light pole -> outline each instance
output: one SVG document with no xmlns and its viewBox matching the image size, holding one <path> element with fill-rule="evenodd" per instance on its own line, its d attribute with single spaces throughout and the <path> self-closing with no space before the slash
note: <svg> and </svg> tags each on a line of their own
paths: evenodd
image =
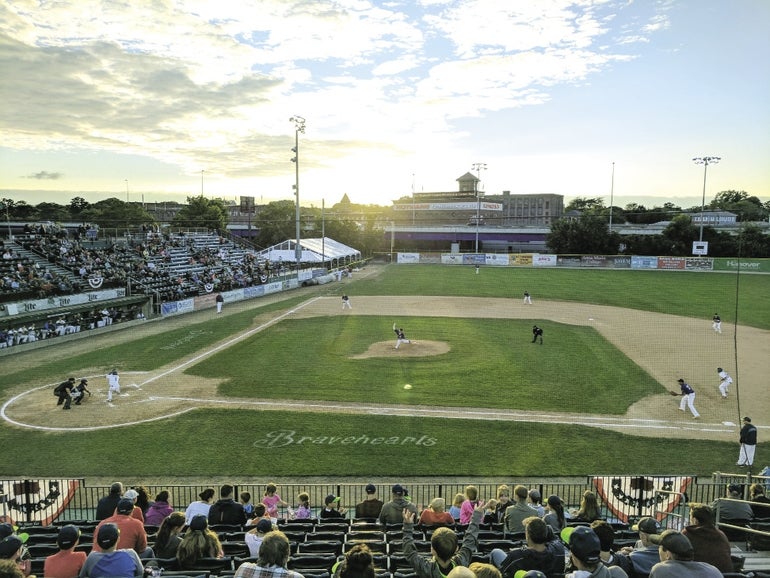
<svg viewBox="0 0 770 578">
<path fill-rule="evenodd" d="M 482 170 L 486 170 L 487 166 L 486 163 L 474 163 L 472 166 L 472 170 L 476 170 L 477 174 L 477 179 L 474 183 L 474 190 L 477 202 L 476 221 L 475 248 L 475 253 L 478 254 L 479 244 L 479 233 L 480 211 L 480 197 L 479 184 L 481 180 L 480 174 Z"/>
<path fill-rule="evenodd" d="M 295 164 L 295 185 L 294 185 L 296 201 L 295 228 L 296 235 L 295 258 L 298 272 L 299 270 L 302 253 L 300 243 L 300 203 L 299 172 L 299 144 L 298 135 L 305 132 L 305 120 L 302 116 L 294 115 L 289 120 L 294 123 L 295 133 L 295 146 L 291 149 L 296 155 L 291 159 Z"/>
<path fill-rule="evenodd" d="M 129 186 L 128 179 L 125 179 L 126 191 L 126 203 L 129 203 Z"/>
<path fill-rule="evenodd" d="M 704 164 L 703 192 L 702 195 L 702 202 L 700 220 L 699 242 L 703 241 L 704 212 L 705 202 L 706 186 L 707 168 L 709 164 L 717 164 L 721 159 L 720 157 L 712 156 L 704 156 L 702 157 L 696 157 L 692 159 L 695 164 Z"/>
<path fill-rule="evenodd" d="M 610 206 L 609 219 L 609 231 L 612 232 L 613 214 L 614 192 L 614 180 L 615 162 L 612 162 L 611 188 Z"/>
<path fill-rule="evenodd" d="M 204 174 L 205 170 L 201 170 L 201 197 L 203 197 L 204 191 Z"/>
</svg>

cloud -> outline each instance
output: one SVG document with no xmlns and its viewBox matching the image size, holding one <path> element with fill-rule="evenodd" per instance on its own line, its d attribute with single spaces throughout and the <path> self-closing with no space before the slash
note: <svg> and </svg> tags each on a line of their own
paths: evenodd
<svg viewBox="0 0 770 578">
<path fill-rule="evenodd" d="M 63 173 L 55 172 L 41 171 L 27 176 L 24 178 L 39 180 L 58 180 L 63 177 Z"/>
</svg>

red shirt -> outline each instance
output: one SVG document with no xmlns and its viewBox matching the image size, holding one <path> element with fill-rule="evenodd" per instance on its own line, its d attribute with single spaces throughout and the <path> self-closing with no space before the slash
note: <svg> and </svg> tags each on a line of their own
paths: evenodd
<svg viewBox="0 0 770 578">
<path fill-rule="evenodd" d="M 147 549 L 147 537 L 143 523 L 129 515 L 121 514 L 115 514 L 99 523 L 95 530 L 94 535 L 93 551 L 103 551 L 98 545 L 97 540 L 99 529 L 105 524 L 112 523 L 118 526 L 120 534 L 117 544 L 117 549 L 134 549 L 139 555 Z"/>
<path fill-rule="evenodd" d="M 74 578 L 78 576 L 82 567 L 86 560 L 86 552 L 70 550 L 63 550 L 53 555 L 49 556 L 45 559 L 43 575 L 47 578 Z"/>
</svg>

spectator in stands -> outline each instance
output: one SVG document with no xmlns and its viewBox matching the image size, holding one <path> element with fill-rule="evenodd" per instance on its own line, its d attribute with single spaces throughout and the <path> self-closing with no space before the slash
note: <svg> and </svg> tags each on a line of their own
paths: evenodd
<svg viewBox="0 0 770 578">
<path fill-rule="evenodd" d="M 333 568 L 332 575 L 336 578 L 374 578 L 375 574 L 374 559 L 371 551 L 365 543 L 353 546 L 349 551 L 345 553 L 344 558 L 340 563 Z"/>
<path fill-rule="evenodd" d="M 653 544 L 659 545 L 659 552 L 660 562 L 651 568 L 650 578 L 722 578 L 722 573 L 715 567 L 707 563 L 693 560 L 694 550 L 688 538 L 678 531 L 672 530 L 667 530 L 660 534 L 653 535 L 649 538 Z"/>
<path fill-rule="evenodd" d="M 634 547 L 624 547 L 618 555 L 624 555 L 628 557 L 634 573 L 645 576 L 650 573 L 653 566 L 660 561 L 657 545 L 650 541 L 650 537 L 659 534 L 660 528 L 658 523 L 653 517 L 642 517 L 638 523 L 632 526 L 633 531 L 638 531 L 640 539 Z"/>
<path fill-rule="evenodd" d="M 206 488 L 198 495 L 199 500 L 190 503 L 185 512 L 186 523 L 189 524 L 195 515 L 204 515 L 208 517 L 211 505 L 215 495 L 215 490 L 212 488 Z"/>
<path fill-rule="evenodd" d="M 572 521 L 591 522 L 602 518 L 601 510 L 595 493 L 587 489 L 583 494 L 581 501 L 580 507 L 574 514 L 571 519 Z"/>
<path fill-rule="evenodd" d="M 80 573 L 80 578 L 136 577 L 141 578 L 144 574 L 144 568 L 141 560 L 133 549 L 117 549 L 120 538 L 120 529 L 114 523 L 99 524 L 96 530 L 94 548 L 87 558 Z"/>
<path fill-rule="evenodd" d="M 556 495 L 550 495 L 547 500 L 546 505 L 546 513 L 543 517 L 544 521 L 551 527 L 555 535 L 558 535 L 566 525 L 566 520 L 564 514 L 563 503 L 560 497 Z"/>
<path fill-rule="evenodd" d="M 135 502 L 135 506 L 137 506 L 141 511 L 145 516 L 150 506 L 150 496 L 149 492 L 146 487 L 141 485 L 137 485 L 132 487 L 136 491 L 137 495 Z M 115 371 L 115 375 L 117 375 L 116 369 Z"/>
<path fill-rule="evenodd" d="M 103 520 L 113 515 L 116 509 L 117 505 L 121 498 L 123 493 L 123 485 L 119 482 L 114 482 L 110 488 L 109 494 L 101 498 L 97 503 L 96 516 L 97 521 Z"/>
<path fill-rule="evenodd" d="M 199 559 L 204 558 L 222 558 L 224 555 L 220 541 L 216 533 L 209 528 L 207 520 L 205 516 L 199 515 L 193 518 L 177 550 L 177 559 L 181 570 L 194 569 Z"/>
<path fill-rule="evenodd" d="M 304 519 L 308 520 L 312 518 L 312 510 L 310 504 L 310 498 L 308 492 L 302 492 L 297 495 L 298 504 L 296 510 L 290 510 L 290 515 L 292 519 Z"/>
<path fill-rule="evenodd" d="M 509 486 L 505 484 L 502 484 L 497 487 L 496 494 L 497 504 L 495 509 L 496 511 L 497 523 L 502 522 L 506 509 L 511 505 L 510 494 L 510 490 Z"/>
<path fill-rule="evenodd" d="M 137 505 L 137 501 L 139 494 L 136 489 L 130 488 L 129 490 L 125 491 L 123 495 L 123 499 L 128 499 L 132 501 L 133 507 L 131 514 L 132 517 L 138 520 L 144 524 L 145 522 L 144 515 L 142 509 Z"/>
<path fill-rule="evenodd" d="M 524 531 L 523 520 L 533 515 L 533 509 L 527 505 L 528 491 L 526 487 L 522 485 L 516 485 L 513 494 L 514 504 L 507 508 L 504 517 L 504 526 L 506 534 L 511 534 Z"/>
<path fill-rule="evenodd" d="M 287 507 L 289 504 L 282 500 L 280 496 L 277 492 L 277 487 L 273 482 L 267 484 L 263 497 L 261 501 L 266 506 L 268 514 L 271 518 L 276 519 L 279 517 L 279 507 Z"/>
<path fill-rule="evenodd" d="M 614 543 L 615 531 L 611 524 L 603 520 L 596 520 L 589 525 L 597 535 L 600 541 L 600 556 L 605 566 L 620 566 L 629 576 L 633 574 L 630 560 L 627 556 L 615 555 Z"/>
<path fill-rule="evenodd" d="M 381 510 L 379 518 L 380 523 L 384 525 L 402 523 L 403 517 L 403 510 L 407 509 L 415 516 L 418 512 L 417 507 L 405 498 L 406 494 L 406 489 L 399 484 L 392 485 L 392 497 L 390 501 L 384 504 Z"/>
<path fill-rule="evenodd" d="M 479 562 L 472 562 L 468 568 L 476 578 L 502 578 L 502 575 L 498 569 L 492 564 Z M 451 578 L 455 578 L 453 571 L 450 574 Z M 463 568 L 462 566 L 457 568 Z"/>
<path fill-rule="evenodd" d="M 366 518 L 375 519 L 379 516 L 383 506 L 383 501 L 379 500 L 377 496 L 377 489 L 375 485 L 369 482 L 364 490 L 366 495 L 363 501 L 356 505 L 355 510 L 355 518 Z"/>
<path fill-rule="evenodd" d="M 477 505 L 473 512 L 470 523 L 464 533 L 462 545 L 458 547 L 458 536 L 451 528 L 442 527 L 435 530 L 431 535 L 431 559 L 424 558 L 418 551 L 414 542 L 414 530 L 415 512 L 404 507 L 402 515 L 403 525 L 403 554 L 416 572 L 418 578 L 432 578 L 448 574 L 450 570 L 456 566 L 468 566 L 477 549 L 478 543 L 479 524 L 483 516 L 485 504 L 482 500 Z"/>
<path fill-rule="evenodd" d="M 220 524 L 243 525 L 246 521 L 246 517 L 242 505 L 235 501 L 233 498 L 234 487 L 229 484 L 223 484 L 220 489 L 220 499 L 212 505 L 209 510 L 208 517 L 209 524 Z"/>
<path fill-rule="evenodd" d="M 340 497 L 330 494 L 324 499 L 325 506 L 321 511 L 319 515 L 320 519 L 345 519 L 346 509 L 339 507 Z"/>
<path fill-rule="evenodd" d="M 257 523 L 255 527 L 248 531 L 244 536 L 244 540 L 249 549 L 249 555 L 252 557 L 257 557 L 265 535 L 274 530 L 273 525 L 269 518 L 263 518 Z"/>
<path fill-rule="evenodd" d="M 254 505 L 251 501 L 252 496 L 250 492 L 244 491 L 239 494 L 239 502 L 242 506 L 247 519 L 249 519 L 253 516 Z"/>
<path fill-rule="evenodd" d="M 131 516 L 135 507 L 132 499 L 122 497 L 117 506 L 115 514 L 99 523 L 96 529 L 96 534 L 101 527 L 108 524 L 113 524 L 120 530 L 120 536 L 117 545 L 118 549 L 131 548 L 142 558 L 154 557 L 152 549 L 148 547 L 147 536 L 143 522 Z M 94 545 L 94 550 L 99 551 L 101 548 L 98 543 Z"/>
<path fill-rule="evenodd" d="M 169 491 L 163 490 L 157 494 L 154 502 L 149 507 L 145 519 L 145 524 L 159 526 L 167 516 L 173 512 L 173 509 L 169 503 Z"/>
<path fill-rule="evenodd" d="M 81 533 L 78 527 L 74 525 L 65 525 L 60 528 L 57 537 L 57 545 L 59 548 L 59 552 L 50 556 L 45 559 L 43 576 L 47 577 L 64 578 L 72 578 L 78 576 L 86 560 L 86 552 L 76 552 L 75 548 L 79 543 Z"/>
<path fill-rule="evenodd" d="M 478 497 L 478 488 L 472 484 L 465 487 L 465 499 L 461 505 L 459 522 L 462 524 L 468 524 L 472 516 L 474 510 L 480 501 Z"/>
<path fill-rule="evenodd" d="M 497 500 L 493 498 L 486 502 L 486 506 L 485 513 L 482 520 L 482 524 L 489 525 L 497 523 L 497 516 L 496 509 L 498 504 Z"/>
<path fill-rule="evenodd" d="M 628 578 L 627 574 L 619 566 L 605 566 L 600 558 L 601 550 L 600 541 L 594 530 L 587 526 L 567 527 L 562 534 L 567 539 L 570 553 L 570 563 L 577 571 L 564 575 L 569 577 L 614 578 Z"/>
<path fill-rule="evenodd" d="M 545 508 L 542 503 L 542 498 L 539 490 L 535 489 L 530 489 L 528 493 L 528 503 L 529 507 L 535 510 L 537 516 L 542 518 L 545 514 Z"/>
<path fill-rule="evenodd" d="M 185 515 L 180 512 L 173 512 L 162 521 L 155 537 L 153 548 L 156 558 L 172 558 L 176 557 L 178 547 L 182 540 L 181 533 L 186 524 Z"/>
<path fill-rule="evenodd" d="M 694 560 L 708 563 L 716 567 L 723 572 L 732 572 L 731 545 L 726 535 L 714 525 L 714 519 L 712 510 L 708 505 L 697 503 L 690 503 L 690 524 L 682 530 L 682 534 L 688 538 L 694 550 Z"/>
<path fill-rule="evenodd" d="M 421 512 L 418 524 L 421 526 L 452 526 L 456 523 L 454 519 L 449 513 L 445 511 L 445 500 L 442 498 L 434 498 L 426 509 Z"/>
<path fill-rule="evenodd" d="M 264 537 L 256 564 L 248 562 L 241 564 L 235 573 L 235 578 L 303 578 L 302 575 L 287 568 L 290 552 L 290 543 L 284 532 L 274 531 L 269 533 Z"/>
<path fill-rule="evenodd" d="M 565 548 L 549 529 L 548 525 L 539 517 L 532 515 L 523 520 L 523 525 L 525 532 L 526 545 L 506 552 L 498 548 L 493 549 L 490 554 L 490 562 L 500 570 L 504 578 L 512 578 L 518 570 L 539 570 L 548 575 L 555 573 L 564 572 Z"/>
<path fill-rule="evenodd" d="M 29 576 L 31 572 L 31 564 L 29 555 L 24 546 L 26 538 L 13 533 L 3 536 L 0 540 L 0 560 L 8 560 L 13 562 L 24 576 Z M 7 528 L 4 528 L 3 534 L 7 534 Z M 3 526 L 10 526 L 10 524 L 3 524 Z M 13 526 L 10 531 L 13 532 Z"/>
<path fill-rule="evenodd" d="M 754 483 L 750 485 L 749 493 L 749 497 L 752 503 L 751 507 L 755 518 L 770 518 L 770 501 L 765 494 L 765 491 L 761 483 Z"/>
<path fill-rule="evenodd" d="M 13 561 L 8 559 L 0 559 L 0 578 L 25 578 L 24 574 L 17 564 Z"/>
<path fill-rule="evenodd" d="M 272 519 L 267 513 L 266 506 L 260 502 L 254 505 L 253 517 L 247 520 L 245 527 L 256 526 L 261 519 L 266 519 L 272 523 Z"/>
<path fill-rule="evenodd" d="M 710 506 L 720 521 L 737 525 L 744 525 L 754 516 L 752 506 L 747 503 L 734 500 L 743 500 L 743 489 L 741 485 L 737 484 L 728 484 L 726 494 L 726 500 L 721 498 L 714 501 Z"/>
<path fill-rule="evenodd" d="M 463 502 L 465 499 L 465 495 L 462 493 L 457 493 L 454 498 L 452 504 L 449 509 L 449 512 L 456 521 L 459 521 L 461 507 Z"/>
</svg>

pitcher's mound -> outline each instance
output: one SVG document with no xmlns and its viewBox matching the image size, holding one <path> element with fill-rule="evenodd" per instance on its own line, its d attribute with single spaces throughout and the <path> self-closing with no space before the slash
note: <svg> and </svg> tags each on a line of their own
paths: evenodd
<svg viewBox="0 0 770 578">
<path fill-rule="evenodd" d="M 450 351 L 449 345 L 445 342 L 419 340 L 406 344 L 401 344 L 397 350 L 395 348 L 395 340 L 374 343 L 369 347 L 367 351 L 361 354 L 350 356 L 353 359 L 359 359 L 375 357 L 416 357 L 440 355 Z"/>
</svg>

